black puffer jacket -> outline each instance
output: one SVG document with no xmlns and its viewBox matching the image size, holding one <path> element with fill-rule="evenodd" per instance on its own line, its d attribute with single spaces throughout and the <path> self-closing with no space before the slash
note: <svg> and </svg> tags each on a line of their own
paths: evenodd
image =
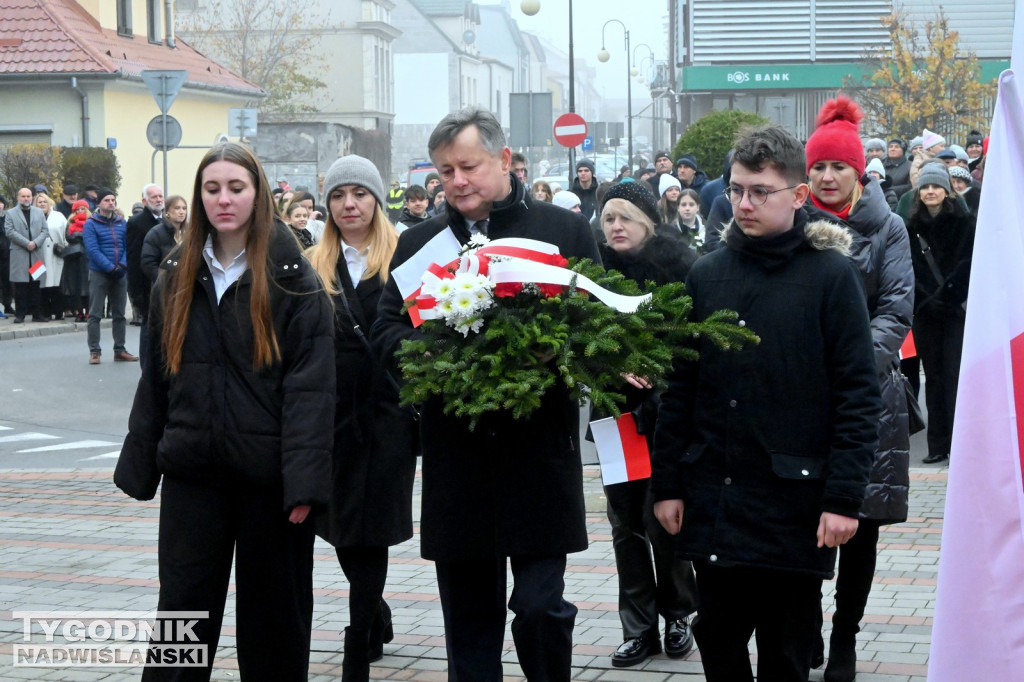
<svg viewBox="0 0 1024 682">
<path fill-rule="evenodd" d="M 175 234 L 175 228 L 169 223 L 165 217 L 146 234 L 142 245 L 141 260 L 142 268 L 148 279 L 151 287 L 158 277 L 160 266 L 165 256 L 176 247 Z"/>
<path fill-rule="evenodd" d="M 910 329 L 914 303 L 914 277 L 908 235 L 901 218 L 890 211 L 878 180 L 862 178 L 863 194 L 845 221 L 808 203 L 805 208 L 813 219 L 822 219 L 845 226 L 852 234 L 851 256 L 861 273 L 865 286 L 874 352 L 882 398 L 882 411 L 879 422 L 879 443 L 860 516 L 889 524 L 905 521 L 908 515 L 909 471 L 909 436 L 906 397 L 902 377 L 899 373 L 899 351 Z"/>
<path fill-rule="evenodd" d="M 179 373 L 169 377 L 161 371 L 166 364 L 161 341 L 164 320 L 162 291 L 169 278 L 164 272 L 155 286 L 149 323 L 149 361 L 139 383 L 129 420 L 129 430 L 115 473 L 115 484 L 137 499 L 152 499 L 161 475 L 218 485 L 283 485 L 282 508 L 287 511 L 298 505 L 326 505 L 330 492 L 330 466 L 333 436 L 329 427 L 334 418 L 335 381 L 332 333 L 334 318 L 329 300 L 286 225 L 277 221 L 269 253 L 272 320 L 282 358 L 267 369 L 254 372 L 250 312 L 251 269 L 227 289 L 218 304 L 210 271 L 204 262 L 199 266 Z M 173 270 L 179 262 L 174 251 L 163 261 L 163 270 Z"/>
<path fill-rule="evenodd" d="M 883 160 L 883 166 L 886 172 L 886 176 L 891 182 L 891 188 L 898 198 L 902 194 L 911 189 L 911 184 L 909 174 L 911 165 L 904 154 L 899 160 L 894 160 L 887 157 Z"/>
</svg>

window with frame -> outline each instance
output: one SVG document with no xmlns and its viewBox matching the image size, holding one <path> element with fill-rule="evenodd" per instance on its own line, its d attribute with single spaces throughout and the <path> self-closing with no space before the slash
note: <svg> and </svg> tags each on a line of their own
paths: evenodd
<svg viewBox="0 0 1024 682">
<path fill-rule="evenodd" d="M 147 5 L 147 32 L 149 43 L 161 44 L 163 40 L 161 15 L 162 11 L 162 0 L 148 0 Z"/>
<path fill-rule="evenodd" d="M 132 20 L 132 4 L 131 0 L 116 0 L 117 26 L 117 33 L 122 36 L 129 37 L 133 37 Z"/>
</svg>

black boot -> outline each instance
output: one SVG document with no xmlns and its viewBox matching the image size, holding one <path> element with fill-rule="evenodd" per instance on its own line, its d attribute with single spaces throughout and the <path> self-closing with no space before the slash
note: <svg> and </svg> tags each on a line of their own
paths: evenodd
<svg viewBox="0 0 1024 682">
<path fill-rule="evenodd" d="M 369 682 L 369 661 L 367 648 L 368 636 L 368 631 L 347 627 L 345 631 L 345 644 L 342 665 L 343 669 L 342 682 Z"/>
<path fill-rule="evenodd" d="M 383 659 L 383 643 L 389 643 L 394 639 L 394 635 L 391 611 L 385 600 L 381 599 L 380 606 L 371 626 L 369 633 L 368 658 L 371 663 Z"/>
<path fill-rule="evenodd" d="M 856 675 L 856 660 L 855 635 L 833 631 L 830 642 L 828 662 L 824 674 L 824 682 L 854 682 Z"/>
</svg>

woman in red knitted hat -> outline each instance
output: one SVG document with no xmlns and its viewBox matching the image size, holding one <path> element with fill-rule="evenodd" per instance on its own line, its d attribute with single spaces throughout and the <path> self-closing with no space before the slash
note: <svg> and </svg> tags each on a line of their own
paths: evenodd
<svg viewBox="0 0 1024 682">
<path fill-rule="evenodd" d="M 846 97 L 827 101 L 818 114 L 817 128 L 806 144 L 810 198 L 805 208 L 814 219 L 825 219 L 843 226 L 853 235 L 852 258 L 862 274 L 865 285 L 883 408 L 878 430 L 879 440 L 870 479 L 859 515 L 859 528 L 851 541 L 840 547 L 829 659 L 824 678 L 828 682 L 855 680 L 856 636 L 873 580 L 879 526 L 905 521 L 908 513 L 909 461 L 909 439 L 906 395 L 899 367 L 899 350 L 910 329 L 913 307 L 914 278 L 908 235 L 901 218 L 892 213 L 877 179 L 865 174 L 865 156 L 858 128 L 863 115 L 857 104 Z M 821 665 L 824 646 L 814 664 Z"/>
</svg>

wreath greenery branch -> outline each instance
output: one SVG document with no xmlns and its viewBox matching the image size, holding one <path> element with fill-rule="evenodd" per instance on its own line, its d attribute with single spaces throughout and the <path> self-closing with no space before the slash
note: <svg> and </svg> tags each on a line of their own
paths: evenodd
<svg viewBox="0 0 1024 682">
<path fill-rule="evenodd" d="M 618 416 L 625 400 L 623 374 L 645 377 L 656 386 L 663 387 L 674 360 L 697 360 L 696 340 L 702 336 L 722 349 L 739 349 L 760 340 L 750 329 L 736 325 L 737 313 L 727 310 L 717 311 L 699 323 L 690 320 L 692 302 L 681 282 L 657 286 L 650 282 L 641 287 L 615 270 L 606 271 L 589 260 L 569 261 L 571 270 L 616 293 L 633 296 L 649 293 L 653 296 L 634 313 L 621 313 L 576 287 L 576 279 L 558 295 L 546 296 L 534 285 L 526 285 L 514 296 L 495 299 L 498 304 L 478 313 L 484 324 L 479 333 L 464 335 L 437 319 L 424 321 L 417 338 L 404 341 L 398 352 L 398 362 L 406 382 L 400 391 L 403 404 L 421 403 L 436 395 L 444 401 L 444 414 L 468 418 L 472 430 L 482 414 L 500 410 L 510 411 L 515 419 L 522 419 L 540 407 L 542 396 L 558 381 L 563 381 L 572 397 L 581 403 L 589 399 L 596 409 Z"/>
</svg>

